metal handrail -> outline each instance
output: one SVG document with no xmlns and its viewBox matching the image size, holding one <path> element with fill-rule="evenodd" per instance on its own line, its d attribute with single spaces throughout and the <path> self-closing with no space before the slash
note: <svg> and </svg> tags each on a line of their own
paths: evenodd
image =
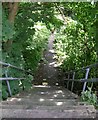
<svg viewBox="0 0 98 120">
<path fill-rule="evenodd" d="M 93 82 L 91 83 L 96 82 L 98 82 L 98 78 L 94 78 L 88 79 L 88 76 L 91 68 L 96 67 L 98 67 L 98 63 L 94 63 L 96 64 L 87 65 L 89 66 L 83 67 L 82 68 L 75 70 L 71 70 L 64 73 L 67 74 L 68 74 L 68 78 L 64 79 L 65 80 L 67 81 L 67 88 L 69 88 L 69 82 L 72 82 L 71 89 L 72 92 L 74 85 L 73 87 L 74 82 L 84 82 L 83 89 L 82 91 L 84 92 L 85 91 L 87 82 Z M 86 70 L 85 77 L 86 78 L 80 79 L 75 79 L 75 76 L 77 72 L 82 71 L 80 70 L 84 71 L 82 70 Z M 70 74 L 73 78 L 71 80 L 70 78 Z M 72 75 L 73 73 L 73 77 Z"/>
<path fill-rule="evenodd" d="M 98 65 L 98 63 L 93 64 L 89 65 L 88 66 L 77 69 L 68 71 L 64 73 L 71 73 L 76 72 L 82 70 L 86 70 L 88 68 L 97 67 Z"/>
<path fill-rule="evenodd" d="M 0 81 L 5 80 L 22 80 L 27 78 L 15 78 L 9 77 L 7 78 L 0 78 Z"/>
<path fill-rule="evenodd" d="M 10 96 L 12 96 L 12 94 L 9 81 L 12 80 L 23 80 L 27 78 L 18 78 L 8 77 L 8 68 L 12 68 L 23 72 L 26 73 L 27 73 L 33 76 L 34 75 L 30 72 L 20 68 L 16 66 L 12 65 L 11 64 L 0 61 L 0 65 L 4 67 L 7 67 L 7 70 L 5 72 L 5 77 L 4 78 L 0 78 L 0 81 L 6 81 L 9 93 Z"/>
<path fill-rule="evenodd" d="M 82 82 L 98 82 L 98 78 L 92 78 L 90 79 L 65 79 L 63 80 L 69 81 Z"/>
<path fill-rule="evenodd" d="M 10 67 L 24 72 L 32 75 L 34 74 L 30 72 L 18 67 L 10 64 L 9 63 L 1 62 L 0 60 L 0 65 L 3 65 L 5 67 Z"/>
</svg>

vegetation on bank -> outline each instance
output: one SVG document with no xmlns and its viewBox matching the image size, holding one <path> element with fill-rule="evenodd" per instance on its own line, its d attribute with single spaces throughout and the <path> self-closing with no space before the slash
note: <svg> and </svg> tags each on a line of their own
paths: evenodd
<svg viewBox="0 0 98 120">
<path fill-rule="evenodd" d="M 6 2 L 2 4 L 2 31 L 2 62 L 6 62 L 26 70 L 32 73 L 33 73 L 37 70 L 38 66 L 43 54 L 44 49 L 46 49 L 48 37 L 49 37 L 51 31 L 55 29 L 55 43 L 54 45 L 56 53 L 57 53 L 55 57 L 56 58 L 60 68 L 64 71 L 68 71 L 73 69 L 77 69 L 90 64 L 94 63 L 98 61 L 98 2 L 94 3 L 95 4 L 89 3 L 85 3 L 81 2 L 77 3 L 62 3 L 64 2 L 58 3 L 39 2 L 33 3 L 6 3 Z M 26 80 L 22 81 L 10 81 L 11 88 L 12 92 L 13 95 L 19 92 L 22 86 L 26 90 L 30 88 L 31 88 L 31 81 L 33 80 L 33 76 L 25 74 L 9 68 L 8 75 L 8 76 L 13 77 L 26 77 Z M 9 96 L 7 88 L 6 83 L 4 80 L 2 83 L 2 98 L 5 99 Z M 95 75 L 94 76 L 98 77 L 97 71 L 96 73 L 92 69 L 91 76 Z M 2 76 L 5 77 L 5 68 L 3 68 L 2 72 Z M 94 84 L 94 88 L 97 88 L 98 84 L 96 84 L 98 83 Z M 81 73 L 79 77 L 83 75 Z"/>
</svg>

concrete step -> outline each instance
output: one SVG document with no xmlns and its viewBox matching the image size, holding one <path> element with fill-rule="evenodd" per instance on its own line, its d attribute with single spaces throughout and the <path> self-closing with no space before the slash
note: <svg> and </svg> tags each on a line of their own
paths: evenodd
<svg viewBox="0 0 98 120">
<path fill-rule="evenodd" d="M 24 92 L 24 91 L 14 97 L 21 98 L 34 98 L 38 99 L 39 97 L 43 97 L 45 99 L 56 99 L 54 98 L 58 99 L 61 99 L 66 98 L 64 99 L 78 98 L 78 95 L 75 94 L 65 88 L 59 87 L 53 87 L 55 86 L 51 87 L 47 86 L 46 87 L 36 86 L 34 87 L 33 87 L 31 91 L 27 92 Z"/>
<path fill-rule="evenodd" d="M 47 104 L 47 107 L 44 103 L 44 105 L 30 104 L 15 104 L 17 105 L 13 104 L 7 104 L 9 105 L 4 104 L 0 105 L 0 108 L 3 109 L 31 109 L 35 108 L 33 109 L 37 108 L 35 109 L 39 108 L 43 109 L 41 108 L 45 109 L 43 108 L 48 109 L 49 109 L 53 108 L 51 109 L 55 108 L 62 109 L 71 108 L 75 108 L 75 106 L 78 107 L 76 106 L 81 107 L 79 106 L 83 107 L 86 106 L 84 107 L 88 106 L 87 107 L 91 106 L 91 105 L 84 103 L 85 104 L 82 103 L 81 105 L 81 102 L 78 102 L 77 105 L 72 104 L 74 105 L 71 104 L 59 105 L 48 106 Z"/>
<path fill-rule="evenodd" d="M 95 118 L 96 116 L 96 112 L 93 106 L 91 105 L 87 106 L 62 106 L 64 107 L 56 106 L 51 106 L 53 107 L 46 106 L 42 107 L 44 106 L 38 106 L 37 108 L 27 109 L 2 109 L 2 117 L 5 118 Z"/>
<path fill-rule="evenodd" d="M 37 99 L 41 98 L 46 99 L 55 99 L 53 100 L 58 99 L 78 99 L 80 97 L 75 96 L 77 97 L 73 96 L 75 97 L 68 95 L 70 96 L 60 95 L 62 94 L 56 95 L 58 94 L 50 95 L 36 95 L 38 94 L 31 96 L 27 95 L 29 96 L 20 96 L 16 97 L 18 96 L 12 98 L 25 98 L 34 99 L 32 98 Z"/>
<path fill-rule="evenodd" d="M 13 96 L 12 97 L 7 99 L 6 101 L 2 101 L 2 105 L 0 105 L 0 107 L 2 110 L 2 117 L 5 118 L 82 118 L 80 117 L 87 118 L 92 118 L 96 116 L 96 112 L 94 106 L 85 104 L 81 104 L 81 102 L 79 102 L 78 96 L 66 89 L 61 87 L 38 86 L 35 86 L 31 91 L 25 92 L 21 92 L 20 94 Z"/>
<path fill-rule="evenodd" d="M 18 105 L 22 105 L 20 104 L 24 105 L 22 104 L 27 105 L 25 104 L 39 105 L 64 105 L 68 104 L 71 105 L 69 104 L 73 105 L 78 103 L 78 100 L 76 99 L 42 99 L 44 98 L 34 99 L 36 98 L 31 99 L 27 98 L 29 99 L 25 98 L 21 98 L 17 99 L 18 98 L 14 98 L 8 101 L 3 101 L 2 104 L 5 105 L 15 105 L 13 104 Z"/>
<path fill-rule="evenodd" d="M 35 105 L 44 106 L 57 106 L 55 105 L 59 106 L 72 105 L 77 105 L 77 102 L 73 101 L 61 102 L 32 102 L 22 101 L 24 102 L 20 102 L 14 105 L 23 105 L 23 104 L 26 105 L 31 106 Z M 14 103 L 10 104 L 8 105 L 13 105 L 13 104 Z M 7 105 L 7 104 L 6 103 L 6 105 Z"/>
</svg>

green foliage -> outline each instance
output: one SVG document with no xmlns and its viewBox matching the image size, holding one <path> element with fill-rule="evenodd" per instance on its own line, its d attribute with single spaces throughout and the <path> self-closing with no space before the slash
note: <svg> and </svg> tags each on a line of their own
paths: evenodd
<svg viewBox="0 0 98 120">
<path fill-rule="evenodd" d="M 19 81 L 10 81 L 10 85 L 13 96 L 14 95 L 18 93 L 19 93 Z"/>
<path fill-rule="evenodd" d="M 8 98 L 7 86 L 2 85 L 2 99 L 5 100 Z"/>
<path fill-rule="evenodd" d="M 56 42 L 55 46 L 57 55 L 56 57 L 58 60 L 59 65 L 61 65 L 62 69 L 67 70 L 76 69 L 81 67 L 86 66 L 95 62 L 96 60 L 97 62 L 96 44 L 97 42 L 95 41 L 96 31 L 95 26 L 94 24 L 96 20 L 95 21 L 96 12 L 93 11 L 96 11 L 96 4 L 93 5 L 89 3 L 83 3 L 79 2 L 81 3 L 67 3 L 65 6 L 62 2 L 63 8 L 64 10 L 63 11 L 64 13 L 67 9 L 70 12 L 69 17 L 66 17 L 66 22 L 67 22 L 65 26 L 61 27 L 60 32 L 59 30 L 56 34 Z"/>
<path fill-rule="evenodd" d="M 49 32 L 47 28 L 51 29 L 54 25 L 51 25 L 50 20 L 53 21 L 53 9 L 51 4 L 49 4 L 48 11 L 45 9 L 47 9 L 46 5 L 41 4 L 37 3 L 32 3 L 34 4 L 28 3 L 20 3 L 18 13 L 14 22 L 14 28 L 13 26 L 9 21 L 7 17 L 8 17 L 8 8 L 3 8 L 3 42 L 2 40 L 3 48 L 3 61 L 11 64 L 31 72 L 32 74 L 36 70 L 39 62 L 42 57 L 44 49 L 46 48 Z M 17 94 L 21 89 L 28 90 L 30 89 L 32 85 L 31 80 L 32 82 L 33 78 L 29 77 L 29 75 L 15 69 L 9 68 L 8 69 L 8 77 L 17 77 L 15 78 L 21 77 L 26 78 L 25 80 L 17 81 L 10 81 L 11 90 L 13 95 Z M 3 89 L 3 94 L 2 94 L 4 99 L 8 97 L 9 96 L 6 96 L 7 89 Z M 5 74 L 6 68 L 4 68 L 2 74 L 4 78 L 5 76 Z M 9 43 L 8 43 L 11 38 L 12 42 L 9 46 Z M 2 84 L 3 87 L 5 88 L 6 84 Z M 51 17 L 47 17 L 50 15 L 51 15 Z"/>
<path fill-rule="evenodd" d="M 68 24 L 65 26 L 67 27 L 63 26 L 60 31 L 61 32 L 56 33 L 56 38 L 55 47 L 57 55 L 56 57 L 58 60 L 58 64 L 61 65 L 62 69 L 66 70 L 77 69 L 84 66 L 88 65 L 95 62 L 97 57 L 96 55 L 95 48 L 95 43 L 91 38 L 92 34 L 90 37 L 87 32 L 86 34 L 85 31 L 83 29 L 82 24 L 78 23 L 77 22 L 72 20 L 73 19 L 68 19 L 70 20 Z"/>
<path fill-rule="evenodd" d="M 95 105 L 96 107 L 97 101 L 97 97 L 95 93 L 93 93 L 90 87 L 87 88 L 89 89 L 84 92 L 82 92 L 81 99 L 82 101 L 87 102 L 90 104 Z"/>
<path fill-rule="evenodd" d="M 80 2 L 78 3 L 66 3 L 66 5 L 63 3 L 61 3 L 63 13 L 64 13 L 66 17 L 66 22 L 64 26 L 62 26 L 60 30 L 56 31 L 55 37 L 56 36 L 55 42 L 55 46 L 54 44 L 56 54 L 55 57 L 57 59 L 58 65 L 64 72 L 68 71 L 81 68 L 88 65 L 95 63 L 97 60 L 98 62 L 98 52 L 97 54 L 98 48 L 98 38 L 97 40 L 98 34 L 97 35 L 98 29 L 98 24 L 96 25 L 95 26 L 95 21 L 97 21 L 98 6 L 97 8 L 96 5 L 97 3 L 93 5 L 89 3 L 86 3 Z M 90 89 L 88 87 L 89 91 L 86 91 L 82 96 L 83 100 L 95 105 L 96 103 L 96 98 L 97 100 L 95 93 L 91 93 Z M 98 77 L 98 73 L 96 69 L 94 68 L 90 70 L 89 77 L 90 78 Z M 85 73 L 80 71 L 74 75 L 76 79 L 80 79 L 85 78 Z M 76 83 L 78 89 L 77 92 L 81 87 L 81 83 Z M 94 87 L 96 88 L 97 84 L 96 82 Z M 67 13 L 68 16 L 66 16 Z"/>
<path fill-rule="evenodd" d="M 9 10 L 7 5 L 7 9 L 3 8 L 2 18 L 3 24 L 3 33 L 2 31 L 3 39 L 2 43 L 3 49 L 2 48 L 3 56 L 2 61 L 3 59 L 3 61 L 11 64 L 31 72 L 32 74 L 36 71 L 39 62 L 43 56 L 43 52 L 46 47 L 49 34 L 49 30 L 56 29 L 59 31 L 56 34 L 56 42 L 55 46 L 57 55 L 56 57 L 58 61 L 58 65 L 61 65 L 61 69 L 68 70 L 85 66 L 92 63 L 97 60 L 96 59 L 97 57 L 96 53 L 95 46 L 97 46 L 97 43 L 95 39 L 95 35 L 97 20 L 95 17 L 98 12 L 96 5 L 92 5 L 88 3 L 66 3 L 66 5 L 63 3 L 57 3 L 58 6 L 63 10 L 64 14 L 71 17 L 66 17 L 67 22 L 66 26 L 58 16 L 62 16 L 58 12 L 56 6 L 52 3 L 37 2 L 33 3 L 21 3 L 23 2 L 19 3 L 18 13 L 17 14 L 14 22 L 14 26 L 12 25 L 8 19 L 8 14 Z M 27 79 L 20 81 L 10 81 L 11 89 L 13 94 L 15 94 L 19 92 L 21 87 L 25 90 L 30 89 L 31 87 L 31 82 L 33 78 L 26 74 L 22 72 L 18 72 L 17 70 L 9 68 L 8 71 L 8 76 L 11 77 L 24 77 Z M 3 83 L 3 98 L 6 99 L 8 95 L 7 94 L 7 89 L 5 89 L 6 85 L 7 84 Z M 2 74 L 4 78 L 5 76 L 5 70 L 4 68 Z M 10 45 L 9 42 L 10 39 L 12 43 Z M 95 13 L 93 12 L 96 11 Z"/>
<path fill-rule="evenodd" d="M 29 70 L 35 71 L 40 60 L 41 60 L 43 53 L 43 52 L 46 47 L 49 34 L 49 32 L 45 26 L 44 24 L 40 23 L 36 23 L 36 25 L 34 26 L 36 30 L 35 34 L 33 36 L 31 42 L 29 39 L 25 44 L 25 48 L 23 52 L 23 54 L 25 61 L 26 69 L 31 69 Z"/>
<path fill-rule="evenodd" d="M 12 38 L 15 31 L 14 32 L 14 27 L 13 26 L 9 21 L 6 16 L 4 9 L 2 12 L 2 22 L 3 20 L 2 25 L 2 38 L 3 42 L 6 42 L 7 40 Z"/>
<path fill-rule="evenodd" d="M 94 41 L 95 43 L 96 53 L 98 50 L 98 46 L 97 42 L 98 44 L 98 38 L 97 40 L 98 36 L 98 33 L 97 35 L 98 29 L 98 2 L 96 2 L 93 4 L 89 2 L 85 3 L 86 2 L 80 2 L 76 3 L 67 3 L 66 5 L 62 5 L 64 6 L 64 9 L 66 9 L 70 11 L 71 11 L 71 12 L 70 16 L 73 17 L 71 18 L 77 21 L 83 25 L 83 29 L 85 33 L 87 33 L 91 41 Z M 98 57 L 98 54 L 97 55 Z"/>
<path fill-rule="evenodd" d="M 33 79 L 31 75 L 27 75 L 29 76 L 25 76 L 25 80 L 21 81 L 23 89 L 26 91 L 30 90 L 32 87 L 32 83 Z"/>
</svg>

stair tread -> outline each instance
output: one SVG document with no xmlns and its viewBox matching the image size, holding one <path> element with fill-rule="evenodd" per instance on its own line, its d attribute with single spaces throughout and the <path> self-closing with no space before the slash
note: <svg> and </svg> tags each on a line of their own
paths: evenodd
<svg viewBox="0 0 98 120">
<path fill-rule="evenodd" d="M 13 97 L 6 100 L 8 101 L 2 101 L 2 105 L 0 105 L 0 108 L 2 108 L 2 116 L 5 118 L 82 118 L 80 117 L 87 118 L 92 118 L 96 116 L 96 112 L 94 107 L 93 105 L 81 104 L 81 103 L 78 96 L 64 88 L 58 87 L 50 87 L 52 88 L 47 87 L 42 89 L 41 87 L 35 87 L 29 92 L 22 92 L 19 94 L 15 96 L 11 96 Z"/>
<path fill-rule="evenodd" d="M 39 108 L 35 109 L 2 109 L 3 115 L 3 117 L 12 118 L 10 117 L 15 118 L 22 118 L 20 117 L 25 118 L 82 118 L 80 117 L 86 118 L 84 117 L 89 118 L 93 118 L 97 115 L 94 114 L 96 113 L 93 107 L 94 106 L 88 106 L 90 107 L 86 108 L 87 106 L 85 107 L 84 105 L 81 109 L 81 106 L 76 107 L 75 105 L 73 108 L 73 110 L 71 106 L 69 107 L 66 108 L 68 109 L 59 109 L 59 107 L 54 107 L 53 105 L 52 109 L 50 106 L 49 108 L 46 106 L 47 109 L 44 108 L 46 107 L 40 107 L 40 110 Z"/>
</svg>

